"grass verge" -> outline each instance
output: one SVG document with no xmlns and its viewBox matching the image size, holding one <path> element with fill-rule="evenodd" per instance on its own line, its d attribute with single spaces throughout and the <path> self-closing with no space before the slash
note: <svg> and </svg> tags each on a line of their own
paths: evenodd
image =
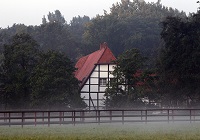
<svg viewBox="0 0 200 140">
<path fill-rule="evenodd" d="M 130 124 L 123 124 L 125 125 L 117 124 L 104 124 L 100 125 L 96 124 L 85 124 L 73 126 L 71 125 L 56 125 L 48 127 L 49 126 L 25 126 L 22 128 L 19 126 L 10 126 L 12 127 L 4 126 L 0 126 L 0 140 L 7 140 L 11 139 L 20 140 L 162 140 L 195 140 L 200 139 L 200 123 L 175 123 L 171 124 L 165 123 L 150 123 L 146 124 L 140 123 L 134 123 Z"/>
</svg>

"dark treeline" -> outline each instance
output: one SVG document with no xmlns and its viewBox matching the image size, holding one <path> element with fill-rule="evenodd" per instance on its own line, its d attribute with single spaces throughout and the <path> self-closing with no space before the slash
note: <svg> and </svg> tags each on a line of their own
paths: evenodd
<svg viewBox="0 0 200 140">
<path fill-rule="evenodd" d="M 151 3 L 139 2 L 135 0 L 132 3 L 128 0 L 122 0 L 120 3 L 114 4 L 112 6 L 109 13 L 105 12 L 103 16 L 97 15 L 95 18 L 91 19 L 87 16 L 81 17 L 79 16 L 72 19 L 68 25 L 65 19 L 58 9 L 54 12 L 49 12 L 47 16 L 42 18 L 42 23 L 38 26 L 28 26 L 21 24 L 15 24 L 11 27 L 4 29 L 0 29 L 0 46 L 6 43 L 8 43 L 11 37 L 12 36 L 18 33 L 27 33 L 33 37 L 38 43 L 41 49 L 46 51 L 50 49 L 56 50 L 65 53 L 69 58 L 75 62 L 80 56 L 87 54 L 96 50 L 99 48 L 99 44 L 106 41 L 116 57 L 117 56 L 122 53 L 122 52 L 131 48 L 137 48 L 141 51 L 146 55 L 151 56 L 151 60 L 152 59 L 156 58 L 158 50 L 161 45 L 160 33 L 162 29 L 159 24 L 168 16 L 175 16 L 186 17 L 185 13 L 174 9 L 165 7 L 160 4 L 156 3 Z M 1 51 L 3 48 L 1 46 Z"/>
<path fill-rule="evenodd" d="M 17 98 L 24 100 L 32 104 L 26 104 L 30 107 L 37 107 L 46 101 L 46 107 L 53 105 L 55 101 L 59 102 L 61 101 L 65 102 L 65 106 L 73 106 L 73 101 L 75 97 L 69 98 L 72 92 L 77 92 L 75 89 L 69 90 L 79 84 L 70 76 L 74 73 L 73 65 L 80 57 L 99 49 L 99 44 L 103 42 L 107 42 L 110 48 L 116 56 L 119 56 L 119 62 L 124 62 L 122 53 L 131 50 L 136 54 L 140 54 L 146 59 L 143 65 L 147 69 L 146 74 L 143 79 L 150 81 L 146 90 L 141 89 L 137 90 L 137 94 L 134 93 L 134 102 L 140 98 L 147 97 L 153 101 L 160 102 L 165 101 L 167 105 L 181 103 L 188 101 L 196 102 L 199 100 L 198 91 L 198 68 L 193 69 L 193 61 L 197 64 L 196 58 L 199 53 L 193 54 L 197 51 L 189 50 L 189 55 L 184 46 L 188 46 L 192 48 L 196 48 L 195 43 L 191 44 L 194 39 L 190 38 L 193 30 L 197 36 L 196 29 L 198 18 L 198 14 L 192 14 L 187 17 L 186 14 L 175 9 L 165 7 L 159 3 L 147 3 L 136 0 L 131 1 L 127 0 L 121 0 L 121 2 L 112 5 L 109 12 L 105 11 L 103 15 L 98 15 L 91 20 L 88 16 L 80 17 L 74 17 L 68 24 L 59 10 L 49 13 L 41 19 L 41 25 L 35 26 L 27 26 L 23 24 L 15 24 L 11 27 L 0 29 L 0 47 L 2 68 L 3 74 L 1 78 L 4 82 L 1 82 L 1 96 L 2 99 L 10 98 L 7 103 L 11 108 Z M 22 55 L 19 50 L 12 50 L 15 45 L 14 41 L 12 36 L 20 38 L 20 34 L 28 36 L 38 44 L 31 46 L 36 46 L 39 53 L 35 56 L 36 62 L 31 68 L 31 70 L 23 69 L 24 73 L 24 80 L 19 78 L 18 65 L 16 67 L 16 71 L 7 74 L 8 69 L 15 69 L 15 57 Z M 71 84 L 59 87 L 62 92 L 57 96 L 56 89 L 62 79 L 62 68 L 60 74 L 54 74 L 54 60 L 60 62 L 60 66 L 56 67 L 59 69 L 61 65 L 66 68 L 68 64 L 70 68 L 67 80 L 63 82 Z M 10 84 L 9 78 L 18 80 L 11 81 L 11 85 L 15 88 L 4 88 Z M 21 94 L 28 94 L 27 99 L 20 98 L 21 91 L 25 91 Z M 150 73 L 156 75 L 156 82 L 149 77 Z M 68 100 L 62 95 L 68 91 Z M 129 77 L 129 82 L 133 85 L 133 81 L 137 81 Z M 7 57 L 14 61 L 12 62 L 6 62 Z M 57 75 L 59 75 L 57 83 L 54 83 Z M 22 103 L 16 107 L 25 107 Z M 9 56 L 11 50 L 14 56 Z M 182 62 L 183 58 L 187 58 L 183 64 Z M 52 85 L 46 82 L 52 80 Z M 197 42 L 199 41 L 196 35 L 191 37 L 197 38 Z M 129 85 L 128 88 L 137 89 Z M 125 99 L 129 100 L 132 94 Z M 184 93 L 183 98 L 178 97 Z M 187 76 L 184 76 L 185 71 L 187 71 Z M 46 74 L 46 79 L 41 77 Z M 190 80 L 191 85 L 186 82 Z M 106 94 L 111 96 L 112 92 Z M 26 91 L 26 89 L 31 89 L 31 91 Z M 106 102 L 112 104 L 110 100 Z M 178 60 L 174 59 L 177 55 Z M 9 66 L 4 67 L 5 63 Z M 172 54 L 178 52 L 181 54 Z M 44 93 L 50 93 L 48 96 Z M 62 88 L 67 86 L 68 89 Z M 8 81 L 2 78 L 7 78 Z M 21 45 L 23 49 L 23 42 Z M 49 98 L 53 100 L 48 101 Z M 179 50 L 179 44 L 181 49 Z M 184 64 L 184 70 L 182 68 Z M 142 69 L 140 67 L 135 68 Z M 191 72 L 193 78 L 191 78 Z M 118 100 L 120 97 L 116 97 Z"/>
<path fill-rule="evenodd" d="M 28 34 L 23 33 L 21 34 L 17 34 L 13 36 L 9 44 L 5 45 L 4 46 L 3 56 L 0 73 L 0 91 L 1 103 L 5 109 L 31 109 L 29 108 L 38 109 L 45 109 L 78 108 L 83 107 L 85 105 L 80 97 L 78 84 L 78 80 L 73 76 L 75 69 L 70 59 L 63 54 L 56 51 L 52 51 L 50 50 L 46 52 L 39 50 L 39 46 L 35 40 Z"/>
<path fill-rule="evenodd" d="M 163 20 L 160 24 L 162 28 L 161 35 L 161 39 L 163 39 L 163 46 L 160 51 L 159 55 L 156 62 L 157 62 L 156 66 L 150 69 L 149 69 L 148 65 L 146 68 L 145 64 L 146 58 L 136 49 L 131 49 L 121 54 L 116 61 L 117 65 L 113 73 L 117 80 L 107 89 L 106 94 L 107 98 L 106 99 L 106 105 L 111 108 L 130 107 L 155 107 L 153 103 L 158 103 L 162 107 L 200 107 L 200 58 L 200 44 L 199 46 L 200 38 L 200 27 L 199 29 L 200 21 L 200 10 L 198 12 L 187 17 L 174 17 L 170 16 Z M 149 102 L 144 103 L 145 99 L 148 99 Z"/>
<path fill-rule="evenodd" d="M 63 53 L 68 56 L 71 60 L 75 61 L 77 57 L 82 54 L 81 50 L 80 50 L 82 45 L 82 41 L 81 37 L 84 31 L 84 24 L 90 21 L 89 17 L 86 16 L 82 17 L 78 16 L 73 18 L 70 25 L 66 23 L 63 17 L 59 11 L 60 10 L 56 10 L 55 13 L 49 13 L 48 16 L 48 20 L 46 20 L 45 16 L 42 20 L 42 24 L 39 26 L 26 26 L 23 24 L 15 24 L 11 27 L 9 27 L 5 29 L 1 29 L 0 32 L 0 44 L 1 48 L 0 50 L 3 51 L 3 44 L 6 44 L 10 42 L 11 37 L 17 34 L 25 33 L 28 34 L 33 37 L 34 41 L 35 39 L 39 45 L 39 49 L 45 51 L 51 50 L 55 50 Z"/>
</svg>

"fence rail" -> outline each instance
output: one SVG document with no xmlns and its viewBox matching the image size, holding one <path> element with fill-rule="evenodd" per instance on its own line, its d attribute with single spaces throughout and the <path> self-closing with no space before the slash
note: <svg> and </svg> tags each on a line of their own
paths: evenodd
<svg viewBox="0 0 200 140">
<path fill-rule="evenodd" d="M 126 123 L 141 122 L 145 123 L 150 122 L 165 122 L 186 121 L 191 122 L 189 123 L 200 121 L 200 109 L 124 109 L 120 110 L 73 110 L 45 111 L 40 111 L 35 110 L 33 111 L 0 111 L 0 125 L 9 125 L 7 126 L 16 125 L 21 125 L 22 127 L 25 125 L 45 125 L 49 126 L 53 124 L 59 124 L 61 125 L 66 124 L 70 124 L 74 125 L 84 123 L 95 123 L 99 124 L 104 123 L 122 123 L 122 124 Z"/>
</svg>

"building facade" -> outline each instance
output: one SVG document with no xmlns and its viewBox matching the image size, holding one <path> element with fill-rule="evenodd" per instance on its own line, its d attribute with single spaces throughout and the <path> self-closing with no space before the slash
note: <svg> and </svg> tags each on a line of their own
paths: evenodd
<svg viewBox="0 0 200 140">
<path fill-rule="evenodd" d="M 100 49 L 90 54 L 79 59 L 77 63 L 76 64 L 77 71 L 75 72 L 75 76 L 80 82 L 80 91 L 81 97 L 83 97 L 85 102 L 88 106 L 89 109 L 101 109 L 105 107 L 104 102 L 105 96 L 104 96 L 106 88 L 109 87 L 109 83 L 112 82 L 113 76 L 112 74 L 111 74 L 114 69 L 115 65 L 113 61 L 116 60 L 116 59 L 112 52 L 108 47 L 107 43 L 103 43 L 101 44 L 100 45 Z"/>
</svg>

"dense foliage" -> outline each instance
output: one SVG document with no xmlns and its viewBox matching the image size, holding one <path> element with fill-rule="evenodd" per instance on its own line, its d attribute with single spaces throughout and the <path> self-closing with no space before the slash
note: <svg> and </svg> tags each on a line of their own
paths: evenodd
<svg viewBox="0 0 200 140">
<path fill-rule="evenodd" d="M 81 107 L 82 102 L 81 104 L 79 97 L 80 99 L 78 92 L 79 87 L 78 86 L 78 80 L 74 77 L 73 73 L 75 70 L 72 63 L 67 57 L 62 54 L 53 51 L 49 51 L 49 52 L 41 54 L 38 63 L 33 72 L 33 77 L 32 75 L 31 80 L 32 93 L 31 95 L 32 105 L 35 106 L 47 108 L 54 107 L 52 108 L 71 107 Z M 74 97 L 76 97 L 76 102 L 73 101 L 75 101 Z"/>
<path fill-rule="evenodd" d="M 4 52 L 3 51 L 4 58 L 2 63 L 1 76 L 1 101 L 5 106 L 6 109 L 23 108 L 21 109 L 30 108 L 60 108 L 67 108 L 80 107 L 84 104 L 78 92 L 78 80 L 74 77 L 74 73 L 75 69 L 71 61 L 67 57 L 62 54 L 58 52 L 53 51 L 49 51 L 45 53 L 39 50 L 36 41 L 31 38 L 28 34 L 16 34 L 13 38 L 10 44 L 5 45 Z"/>
<path fill-rule="evenodd" d="M 46 107 L 57 106 L 77 107 L 84 104 L 78 92 L 77 80 L 73 76 L 74 69 L 73 63 L 80 57 L 98 49 L 100 43 L 107 42 L 109 47 L 118 58 L 116 62 L 117 66 L 113 74 L 119 80 L 112 80 L 113 83 L 107 91 L 106 106 L 135 106 L 131 103 L 141 103 L 141 98 L 146 97 L 156 102 L 160 102 L 164 105 L 171 106 L 186 105 L 193 105 L 198 103 L 200 99 L 199 79 L 200 61 L 199 56 L 200 52 L 199 41 L 200 12 L 186 16 L 184 12 L 162 6 L 159 2 L 155 3 L 147 3 L 136 0 L 121 0 L 121 2 L 112 5 L 109 12 L 105 11 L 103 16 L 98 15 L 94 18 L 90 20 L 89 16 L 79 17 L 74 17 L 68 25 L 63 16 L 58 9 L 54 12 L 49 12 L 47 16 L 42 18 L 42 24 L 38 26 L 27 26 L 23 24 L 15 24 L 11 27 L 0 29 L 0 60 L 1 68 L 0 83 L 1 99 L 9 108 L 18 107 L 36 107 L 42 104 Z M 142 77 L 134 77 L 138 70 L 142 68 L 143 64 L 154 70 L 150 72 L 142 71 Z M 138 88 L 135 85 L 140 82 L 144 84 Z M 120 85 L 126 85 L 123 89 Z M 155 68 L 155 66 L 158 59 L 158 64 Z M 148 57 L 147 61 L 143 60 Z"/>
<path fill-rule="evenodd" d="M 168 17 L 166 20 L 162 22 L 163 28 L 161 35 L 165 43 L 165 47 L 162 52 L 160 61 L 159 70 L 161 77 L 161 81 L 163 90 L 161 91 L 165 93 L 166 98 L 170 102 L 174 101 L 175 106 L 176 105 L 187 101 L 187 105 L 193 105 L 199 102 L 200 98 L 200 88 L 199 90 L 200 76 L 199 72 L 200 70 L 200 58 L 199 60 L 200 52 L 200 46 L 199 44 L 200 40 L 199 35 L 200 37 L 200 31 L 199 27 L 200 23 L 200 13 L 198 10 L 197 14 L 192 15 L 187 18 L 172 17 Z"/>
<path fill-rule="evenodd" d="M 30 101 L 30 93 L 31 95 L 30 86 L 30 79 L 32 72 L 34 68 L 37 63 L 38 53 L 38 47 L 37 43 L 28 35 L 23 34 L 19 35 L 13 36 L 12 43 L 8 45 L 5 45 L 4 52 L 4 57 L 2 66 L 2 70 L 1 74 L 2 78 L 2 82 L 4 86 L 4 90 L 3 93 L 1 93 L 4 97 L 4 101 L 6 105 L 10 105 L 12 107 L 16 107 L 27 106 L 27 108 Z"/>
<path fill-rule="evenodd" d="M 30 35 L 37 41 L 39 45 L 39 49 L 44 51 L 46 52 L 49 50 L 53 50 L 64 53 L 66 55 L 74 62 L 81 56 L 83 55 L 82 49 L 83 47 L 82 39 L 82 35 L 84 31 L 84 27 L 86 23 L 90 21 L 90 19 L 88 16 L 80 17 L 74 17 L 71 22 L 70 24 L 67 24 L 64 18 L 59 11 L 60 10 L 56 10 L 55 13 L 51 13 L 47 14 L 48 20 L 44 16 L 42 20 L 42 24 L 39 26 L 27 26 L 23 24 L 15 24 L 11 27 L 6 28 L 4 29 L 0 29 L 0 52 L 4 51 L 3 50 L 3 44 L 9 43 L 11 39 L 11 37 L 15 35 L 16 34 L 26 33 Z"/>
<path fill-rule="evenodd" d="M 146 97 L 151 101 L 158 103 L 162 106 L 173 107 L 199 107 L 200 96 L 199 89 L 200 77 L 199 73 L 200 69 L 200 45 L 199 47 L 200 37 L 199 39 L 200 33 L 199 29 L 200 21 L 200 10 L 196 14 L 192 14 L 186 18 L 168 16 L 162 23 L 162 28 L 161 37 L 164 42 L 164 47 L 161 52 L 158 61 L 158 65 L 153 74 L 148 72 L 142 76 L 140 75 L 139 79 L 136 78 L 132 75 L 140 68 L 136 66 L 141 63 L 140 59 L 132 59 L 135 63 L 131 63 L 131 56 L 134 55 L 134 52 L 129 53 L 125 52 L 122 58 L 121 55 L 117 61 L 122 62 L 120 66 L 116 67 L 114 72 L 118 72 L 117 74 L 123 73 L 117 79 L 122 83 L 118 84 L 114 84 L 114 86 L 107 91 L 108 93 L 107 104 L 111 106 L 124 105 L 130 104 L 130 99 L 135 99 L 131 101 L 135 104 L 138 103 L 138 99 L 140 100 L 145 97 Z M 138 87 L 133 87 L 134 83 L 141 82 L 136 80 L 143 80 L 143 84 Z M 130 90 L 130 85 L 130 81 L 133 90 Z M 134 78 L 133 79 L 132 83 L 130 78 Z M 148 84 L 148 88 L 144 87 Z M 143 88 L 141 93 L 141 87 Z M 118 86 L 121 84 L 123 86 Z M 118 94 L 121 92 L 123 94 Z M 134 96 L 129 96 L 132 94 Z M 116 94 L 109 94 L 114 93 Z M 108 104 L 113 103 L 115 104 Z"/>
<path fill-rule="evenodd" d="M 0 29 L 0 45 L 6 42 L 9 42 L 10 37 L 18 33 L 27 33 L 31 35 L 37 41 L 40 46 L 42 50 L 48 51 L 50 49 L 56 50 L 65 53 L 72 61 L 76 61 L 80 56 L 85 55 L 98 49 L 100 43 L 104 42 L 108 43 L 110 48 L 117 57 L 120 54 L 129 49 L 137 48 L 146 56 L 150 57 L 148 62 L 150 67 L 154 63 L 161 45 L 160 33 L 162 29 L 159 23 L 164 20 L 168 16 L 175 16 L 186 17 L 185 13 L 174 9 L 165 7 L 158 3 L 150 3 L 140 2 L 137 0 L 133 0 L 132 2 L 128 0 L 123 0 L 117 4 L 113 4 L 109 12 L 105 11 L 104 15 L 98 15 L 91 20 L 88 16 L 79 17 L 74 17 L 68 25 L 63 16 L 58 9 L 54 12 L 49 12 L 46 19 L 45 15 L 42 19 L 42 24 L 38 26 L 26 26 L 22 24 L 15 24 L 11 27 L 4 29 Z"/>
<path fill-rule="evenodd" d="M 141 77 L 137 76 L 137 75 L 144 65 L 145 59 L 137 49 L 130 49 L 132 50 L 128 50 L 120 55 L 119 56 L 115 62 L 116 64 L 114 71 L 112 73 L 114 76 L 114 80 L 110 81 L 110 85 L 109 86 L 106 90 L 106 95 L 105 93 L 106 98 L 105 103 L 107 106 L 107 108 L 118 108 L 137 107 L 143 105 L 142 100 L 141 101 L 142 96 L 136 87 L 138 82 L 141 82 Z"/>
<path fill-rule="evenodd" d="M 106 11 L 103 16 L 97 16 L 96 18 L 92 19 L 90 23 L 86 25 L 86 30 L 84 34 L 84 40 L 88 47 L 90 47 L 92 51 L 97 49 L 98 45 L 102 42 L 106 41 L 113 52 L 117 56 L 125 51 L 129 49 L 136 48 L 140 50 L 143 55 L 148 56 L 150 61 L 147 61 L 150 67 L 154 63 L 157 57 L 158 52 L 161 45 L 160 33 L 162 29 L 160 25 L 159 26 L 160 22 L 164 20 L 168 16 L 175 16 L 186 17 L 185 13 L 169 8 L 169 9 L 165 7 L 158 3 L 149 3 L 141 2 L 137 0 L 133 0 L 132 2 L 128 0 L 122 0 L 121 3 L 114 4 L 112 5 L 109 15 Z"/>
</svg>

